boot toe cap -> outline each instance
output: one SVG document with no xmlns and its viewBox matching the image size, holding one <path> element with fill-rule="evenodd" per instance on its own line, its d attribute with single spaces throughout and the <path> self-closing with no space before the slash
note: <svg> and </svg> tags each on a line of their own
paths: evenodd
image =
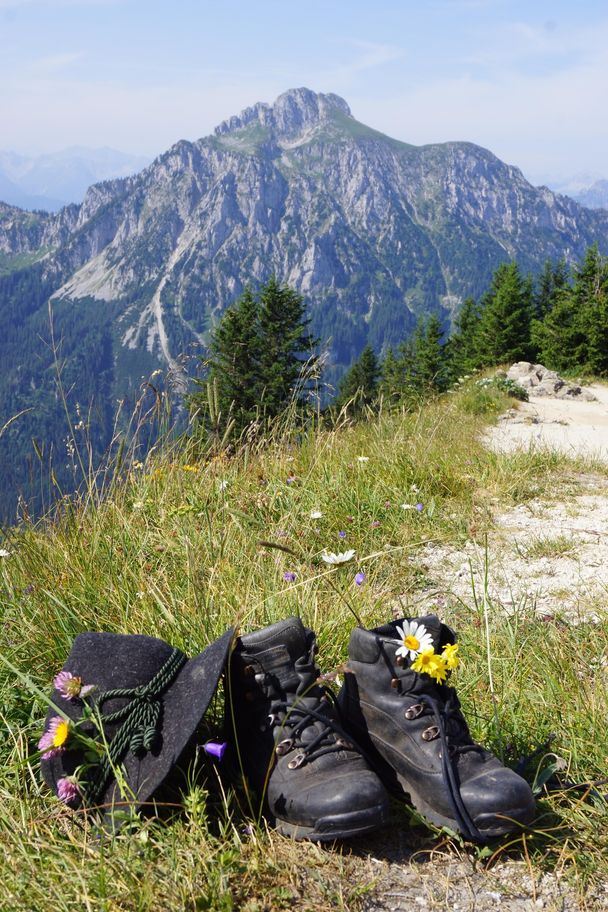
<svg viewBox="0 0 608 912">
<path fill-rule="evenodd" d="M 511 831 L 531 822 L 534 818 L 536 809 L 534 797 L 528 783 L 510 768 L 500 767 L 481 774 L 468 780 L 461 788 L 461 796 L 466 807 L 477 828 L 485 835 L 498 835 Z"/>
</svg>

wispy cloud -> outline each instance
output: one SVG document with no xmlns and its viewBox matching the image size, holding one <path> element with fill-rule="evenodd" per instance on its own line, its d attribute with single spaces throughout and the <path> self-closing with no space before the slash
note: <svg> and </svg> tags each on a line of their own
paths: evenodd
<svg viewBox="0 0 608 912">
<path fill-rule="evenodd" d="M 51 55 L 36 59 L 29 63 L 28 69 L 32 76 L 37 77 L 42 77 L 61 72 L 69 68 L 72 64 L 82 60 L 85 55 L 83 51 L 76 51 L 74 52 L 68 52 Z"/>
<path fill-rule="evenodd" d="M 377 43 L 354 39 L 345 39 L 331 43 L 337 46 L 345 47 L 352 52 L 349 60 L 330 68 L 319 75 L 326 85 L 335 85 L 341 83 L 347 83 L 362 72 L 376 69 L 398 60 L 404 56 L 403 49 L 393 44 L 385 43 Z"/>
</svg>

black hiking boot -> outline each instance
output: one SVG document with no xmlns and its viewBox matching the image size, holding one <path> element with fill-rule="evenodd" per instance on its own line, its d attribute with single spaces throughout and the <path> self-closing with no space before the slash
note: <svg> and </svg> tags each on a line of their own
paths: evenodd
<svg viewBox="0 0 608 912">
<path fill-rule="evenodd" d="M 344 724 L 370 754 L 374 753 L 378 771 L 389 788 L 400 794 L 407 793 L 416 809 L 435 825 L 446 826 L 472 840 L 483 842 L 517 829 L 534 818 L 535 804 L 530 787 L 518 774 L 507 768 L 491 753 L 472 740 L 455 691 L 443 682 L 457 662 L 454 632 L 431 615 L 411 620 L 395 621 L 372 630 L 357 628 L 352 632 L 349 645 L 348 673 L 338 699 Z"/>
<path fill-rule="evenodd" d="M 381 782 L 339 723 L 333 694 L 318 681 L 319 672 L 314 661 L 316 646 L 313 632 L 304 627 L 299 618 L 293 617 L 259 631 L 240 637 L 231 658 L 226 710 L 226 726 L 232 730 L 238 762 L 251 788 L 256 791 L 258 808 L 264 803 L 277 830 L 284 835 L 320 841 L 342 839 L 372 830 L 386 821 L 389 799 Z"/>
</svg>

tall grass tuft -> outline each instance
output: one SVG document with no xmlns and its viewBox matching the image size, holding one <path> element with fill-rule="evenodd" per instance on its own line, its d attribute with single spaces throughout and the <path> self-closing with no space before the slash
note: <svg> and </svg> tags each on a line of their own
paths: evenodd
<svg viewBox="0 0 608 912">
<path fill-rule="evenodd" d="M 79 503 L 66 503 L 51 523 L 39 527 L 27 521 L 4 535 L 0 563 L 0 684 L 2 729 L 0 779 L 0 909 L 106 910 L 355 909 L 373 886 L 364 858 L 307 844 L 294 845 L 248 817 L 237 792 L 212 769 L 205 783 L 191 783 L 181 814 L 169 824 L 143 820 L 111 839 L 101 838 L 88 821 L 63 809 L 41 784 L 34 756 L 46 708 L 39 694 L 47 692 L 77 633 L 90 629 L 155 635 L 194 655 L 234 623 L 246 632 L 296 613 L 318 633 L 322 671 L 340 670 L 353 624 L 376 625 L 400 612 L 417 615 L 441 582 L 426 577 L 421 553 L 438 542 L 461 546 L 472 537 L 482 545 L 497 507 L 540 496 L 558 497 L 563 479 L 572 475 L 572 462 L 552 454 L 491 454 L 479 442 L 484 419 L 469 406 L 465 389 L 409 412 L 385 413 L 353 425 L 346 417 L 330 428 L 319 417 L 302 429 L 282 420 L 262 440 L 245 436 L 229 455 L 220 440 L 206 453 L 186 439 L 149 455 L 143 464 L 132 458 L 107 486 L 92 485 Z M 608 715 L 608 617 L 592 625 L 538 618 L 527 604 L 507 615 L 481 593 L 461 603 L 442 598 L 437 610 L 459 633 L 464 664 L 455 681 L 474 734 L 529 778 L 538 792 L 540 814 L 531 832 L 492 847 L 484 856 L 420 825 L 410 828 L 407 809 L 396 806 L 392 823 L 378 844 L 400 837 L 425 852 L 440 844 L 456 858 L 467 854 L 478 863 L 491 864 L 508 857 L 527 858 L 535 875 L 557 870 L 581 895 L 608 877 L 608 830 L 606 726 Z M 352 562 L 333 568 L 322 561 L 322 551 L 356 550 Z M 210 731 L 221 730 L 221 704 L 218 699 L 209 717 Z"/>
</svg>

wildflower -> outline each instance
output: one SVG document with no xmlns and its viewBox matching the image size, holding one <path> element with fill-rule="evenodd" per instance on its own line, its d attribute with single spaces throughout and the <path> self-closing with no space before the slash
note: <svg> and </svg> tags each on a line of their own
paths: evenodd
<svg viewBox="0 0 608 912">
<path fill-rule="evenodd" d="M 356 585 L 359 586 L 363 585 L 365 581 L 366 577 L 366 575 L 363 571 L 359 571 L 355 576 L 354 580 Z"/>
<path fill-rule="evenodd" d="M 424 510 L 424 506 L 421 502 L 417 502 L 419 503 L 416 503 L 415 508 L 418 512 L 422 512 Z"/>
<path fill-rule="evenodd" d="M 188 472 L 196 472 L 198 471 L 198 467 L 194 465 L 188 464 L 186 464 L 182 466 L 182 470 Z"/>
<path fill-rule="evenodd" d="M 1 549 L 0 550 L 0 558 L 6 558 L 10 556 L 11 552 L 3 548 Z"/>
<path fill-rule="evenodd" d="M 296 477 L 292 475 L 290 475 L 286 480 L 286 484 L 288 485 L 292 485 L 296 481 Z"/>
<path fill-rule="evenodd" d="M 145 505 L 143 501 L 135 501 L 133 504 L 133 509 L 135 510 L 139 510 L 143 509 Z"/>
<path fill-rule="evenodd" d="M 314 510 L 309 513 L 311 519 L 318 519 L 322 518 L 323 514 L 320 510 Z"/>
<path fill-rule="evenodd" d="M 76 799 L 80 794 L 80 788 L 77 780 L 75 776 L 62 777 L 57 782 L 57 797 L 62 801 L 68 804 Z"/>
<path fill-rule="evenodd" d="M 333 565 L 338 565 L 350 561 L 356 553 L 354 549 L 350 549 L 342 553 L 335 553 L 324 550 L 321 556 L 326 563 Z"/>
<path fill-rule="evenodd" d="M 344 539 L 347 537 L 347 533 L 344 531 L 339 531 L 339 533 L 338 534 L 340 539 Z"/>
<path fill-rule="evenodd" d="M 228 485 L 228 481 L 227 480 L 223 480 L 219 482 L 218 487 L 218 491 L 222 492 L 226 489 Z"/>
<path fill-rule="evenodd" d="M 425 626 L 415 621 L 405 621 L 402 627 L 396 627 L 398 638 L 402 641 L 402 645 L 398 647 L 395 654 L 398 656 L 408 657 L 412 660 L 416 659 L 417 655 L 429 651 L 433 652 L 433 642 L 432 637 Z"/>
<path fill-rule="evenodd" d="M 351 523 L 355 522 L 354 521 L 354 517 L 350 515 L 346 517 L 346 522 Z"/>
<path fill-rule="evenodd" d="M 380 527 L 381 524 L 380 521 L 376 520 L 370 523 L 370 528 L 372 528 L 372 529 Z"/>
<path fill-rule="evenodd" d="M 413 493 L 418 493 L 419 489 L 417 485 L 416 484 L 412 484 L 410 487 L 410 491 Z"/>
<path fill-rule="evenodd" d="M 356 458 L 359 463 L 365 463 L 369 461 L 369 456 L 360 455 L 356 457 Z"/>
<path fill-rule="evenodd" d="M 58 690 L 65 699 L 70 701 L 76 698 L 83 698 L 94 689 L 94 685 L 83 685 L 81 678 L 67 671 L 62 671 L 55 676 L 53 683 L 54 687 Z"/>
<path fill-rule="evenodd" d="M 443 682 L 447 676 L 447 667 L 445 659 L 442 656 L 435 654 L 433 647 L 418 654 L 416 658 L 411 665 L 412 670 L 419 673 L 424 673 L 428 675 L 439 683 Z"/>
<path fill-rule="evenodd" d="M 411 504 L 407 503 L 403 503 L 402 505 L 401 503 L 401 509 L 406 510 L 413 510 L 416 508 Z"/>
<path fill-rule="evenodd" d="M 384 508 L 386 509 L 390 509 L 391 505 L 391 502 L 387 500 L 387 501 L 384 502 Z"/>
<path fill-rule="evenodd" d="M 296 573 L 292 571 L 285 571 L 283 574 L 283 580 L 286 582 L 291 583 L 295 582 L 296 578 Z"/>
<path fill-rule="evenodd" d="M 227 742 L 216 742 L 210 741 L 204 744 L 203 748 L 206 754 L 215 758 L 218 760 L 222 760 L 227 747 Z"/>
<path fill-rule="evenodd" d="M 145 592 L 140 590 L 135 593 L 137 599 L 143 599 L 145 596 Z"/>
<path fill-rule="evenodd" d="M 50 721 L 49 726 L 40 739 L 38 743 L 38 749 L 43 751 L 42 759 L 50 759 L 60 753 L 64 748 L 69 736 L 69 723 L 61 717 L 55 716 Z"/>
<path fill-rule="evenodd" d="M 443 647 L 442 656 L 445 661 L 447 669 L 450 670 L 456 669 L 460 665 L 460 660 L 457 655 L 458 649 L 458 644 L 447 644 Z"/>
</svg>

